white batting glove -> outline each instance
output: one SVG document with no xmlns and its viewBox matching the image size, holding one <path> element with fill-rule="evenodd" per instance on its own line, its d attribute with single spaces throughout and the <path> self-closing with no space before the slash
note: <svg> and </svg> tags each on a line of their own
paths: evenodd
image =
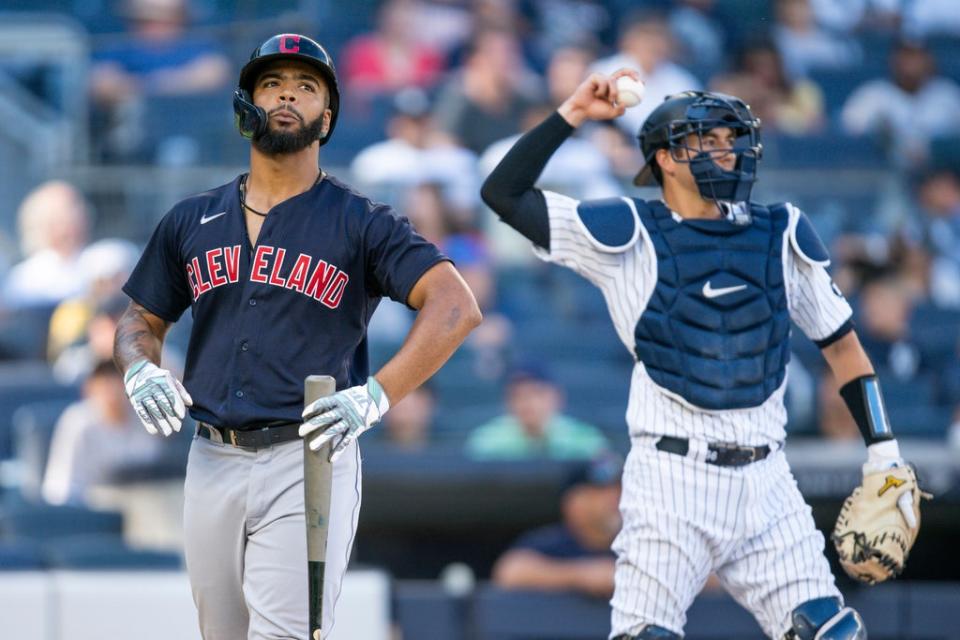
<svg viewBox="0 0 960 640">
<path fill-rule="evenodd" d="M 168 437 L 174 432 L 179 432 L 188 406 L 192 406 L 192 399 L 180 382 L 169 371 L 160 368 L 148 360 L 140 360 L 130 366 L 124 376 L 124 381 L 126 392 L 135 411 L 148 433 L 155 435 L 159 432 Z"/>
<path fill-rule="evenodd" d="M 389 400 L 379 383 L 371 375 L 365 385 L 355 386 L 318 400 L 306 407 L 302 415 L 305 422 L 300 426 L 299 434 L 302 438 L 314 433 L 318 434 L 309 441 L 309 447 L 316 452 L 328 442 L 333 442 L 330 462 L 336 461 L 351 442 L 382 419 L 390 406 Z"/>
<path fill-rule="evenodd" d="M 868 455 L 868 460 L 863 466 L 863 475 L 881 472 L 893 468 L 907 466 L 900 454 L 899 446 L 895 438 L 875 443 L 867 447 Z M 917 524 L 913 505 L 914 501 L 913 493 L 908 491 L 901 495 L 897 502 L 898 507 L 907 523 L 911 528 L 915 528 Z"/>
</svg>

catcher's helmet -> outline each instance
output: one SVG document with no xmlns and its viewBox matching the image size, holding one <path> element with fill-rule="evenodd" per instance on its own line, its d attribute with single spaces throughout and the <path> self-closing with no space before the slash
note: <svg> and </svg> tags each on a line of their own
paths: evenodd
<svg viewBox="0 0 960 640">
<path fill-rule="evenodd" d="M 634 184 L 639 186 L 662 182 L 662 175 L 655 159 L 657 149 L 668 149 L 675 160 L 689 163 L 700 192 L 704 198 L 720 201 L 740 202 L 748 200 L 752 186 L 756 179 L 756 164 L 762 153 L 760 138 L 760 122 L 752 113 L 748 105 L 736 97 L 715 92 L 688 91 L 669 96 L 647 118 L 637 134 L 645 165 L 635 178 Z M 738 156 L 734 169 L 727 172 L 714 162 L 710 153 L 686 144 L 687 135 L 694 134 L 699 136 L 716 127 L 731 127 L 737 138 L 732 152 Z M 692 153 L 689 160 L 681 158 L 675 152 L 685 147 Z"/>
<path fill-rule="evenodd" d="M 332 58 L 320 44 L 308 37 L 296 34 L 278 34 L 268 39 L 253 51 L 249 60 L 240 73 L 238 85 L 233 98 L 236 125 L 244 137 L 252 138 L 265 132 L 267 125 L 267 116 L 263 109 L 254 105 L 252 97 L 254 84 L 266 66 L 274 60 L 283 59 L 301 60 L 313 66 L 325 81 L 329 92 L 329 107 L 332 113 L 329 126 L 325 134 L 320 140 L 321 146 L 328 141 L 337 121 L 340 99 L 336 73 Z"/>
</svg>

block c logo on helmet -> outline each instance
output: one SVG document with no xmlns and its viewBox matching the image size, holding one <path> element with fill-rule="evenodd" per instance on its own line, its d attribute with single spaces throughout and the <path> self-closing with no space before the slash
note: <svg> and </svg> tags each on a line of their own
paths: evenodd
<svg viewBox="0 0 960 640">
<path fill-rule="evenodd" d="M 286 34 L 280 37 L 279 50 L 282 53 L 295 53 L 299 52 L 300 48 L 299 44 L 300 36 L 295 34 Z"/>
</svg>

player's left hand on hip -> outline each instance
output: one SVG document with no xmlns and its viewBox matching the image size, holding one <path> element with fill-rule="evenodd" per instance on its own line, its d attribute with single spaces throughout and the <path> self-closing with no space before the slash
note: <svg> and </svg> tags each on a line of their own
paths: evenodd
<svg viewBox="0 0 960 640">
<path fill-rule="evenodd" d="M 379 383 L 371 375 L 365 385 L 355 386 L 320 399 L 307 406 L 303 413 L 304 423 L 300 426 L 299 433 L 302 438 L 315 434 L 309 440 L 309 447 L 316 451 L 329 442 L 332 443 L 331 462 L 336 460 L 350 444 L 362 433 L 380 421 L 390 406 L 389 400 Z"/>
</svg>

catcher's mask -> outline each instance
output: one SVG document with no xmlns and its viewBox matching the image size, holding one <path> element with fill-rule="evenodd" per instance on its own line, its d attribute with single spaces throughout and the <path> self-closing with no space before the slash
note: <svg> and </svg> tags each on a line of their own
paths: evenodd
<svg viewBox="0 0 960 640">
<path fill-rule="evenodd" d="M 670 96 L 648 116 L 637 135 L 645 164 L 634 180 L 634 185 L 662 184 L 662 173 L 656 161 L 657 149 L 668 149 L 676 162 L 688 162 L 702 198 L 720 202 L 738 202 L 747 201 L 756 178 L 757 163 L 763 153 L 760 138 L 760 122 L 741 99 L 716 92 L 688 91 Z M 703 151 L 703 134 L 717 127 L 729 127 L 736 137 L 732 150 Z M 736 154 L 736 163 L 731 171 L 724 170 L 713 159 L 712 154 L 729 152 Z M 696 148 L 687 144 L 687 135 L 697 135 L 699 144 Z M 687 156 L 680 153 L 681 148 L 687 150 Z"/>
<path fill-rule="evenodd" d="M 329 92 L 329 108 L 331 112 L 330 124 L 325 134 L 318 140 L 321 146 L 329 140 L 337 121 L 340 99 L 336 73 L 332 58 L 320 44 L 308 37 L 296 34 L 278 34 L 268 39 L 253 51 L 249 60 L 241 71 L 237 88 L 234 93 L 233 100 L 236 126 L 244 137 L 251 138 L 261 135 L 266 131 L 268 120 L 266 112 L 254 104 L 252 97 L 254 84 L 266 66 L 273 61 L 280 59 L 300 60 L 313 66 L 325 81 Z"/>
</svg>

